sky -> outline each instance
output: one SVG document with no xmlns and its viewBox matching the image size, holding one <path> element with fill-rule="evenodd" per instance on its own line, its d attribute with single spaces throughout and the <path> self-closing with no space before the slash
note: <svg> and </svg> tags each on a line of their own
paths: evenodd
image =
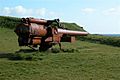
<svg viewBox="0 0 120 80">
<path fill-rule="evenodd" d="M 30 17 L 46 19 L 54 19 L 58 18 L 62 21 L 60 22 L 65 22 L 76 23 L 81 26 L 90 33 L 95 34 L 120 34 L 120 0 L 0 0 L 0 16 L 6 16 L 21 17 L 19 18 L 26 17 Z"/>
</svg>

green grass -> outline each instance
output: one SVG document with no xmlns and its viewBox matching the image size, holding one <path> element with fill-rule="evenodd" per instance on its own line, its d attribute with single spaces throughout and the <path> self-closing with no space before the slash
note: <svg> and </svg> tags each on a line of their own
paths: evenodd
<svg viewBox="0 0 120 80">
<path fill-rule="evenodd" d="M 22 52 L 16 53 L 15 52 L 22 48 L 19 48 L 17 42 L 17 37 L 13 31 L 13 30 L 8 29 L 4 28 L 0 28 L 0 52 L 3 52 L 1 53 L 0 54 L 0 80 L 120 80 L 120 49 L 119 47 L 115 47 L 104 45 L 87 42 L 81 41 L 77 41 L 74 43 L 62 43 L 62 48 L 67 49 L 71 49 L 76 50 L 72 53 L 66 52 L 52 53 L 48 51 L 48 52 L 37 52 L 31 51 L 29 48 L 23 47 L 21 51 Z M 13 54 L 17 54 L 23 57 L 28 56 L 30 56 L 35 59 L 29 60 L 24 59 L 20 60 L 11 60 L 10 57 L 15 55 Z M 57 47 L 59 46 L 54 46 Z"/>
<path fill-rule="evenodd" d="M 10 29 L 4 28 L 0 28 L 0 52 L 13 52 L 19 49 L 17 41 L 17 35 L 13 32 L 15 31 Z"/>
</svg>

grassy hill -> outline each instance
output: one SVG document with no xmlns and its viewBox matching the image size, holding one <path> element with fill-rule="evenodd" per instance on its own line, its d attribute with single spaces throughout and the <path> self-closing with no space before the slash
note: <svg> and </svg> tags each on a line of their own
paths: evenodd
<svg viewBox="0 0 120 80">
<path fill-rule="evenodd" d="M 5 28 L 14 29 L 17 24 L 20 23 L 20 18 L 13 17 L 1 16 L 0 17 L 0 28 Z"/>
<path fill-rule="evenodd" d="M 10 25 L 12 23 L 9 23 L 10 29 L 6 27 L 9 27 L 7 26 L 2 24 L 2 29 L 0 25 L 0 80 L 120 80 L 120 48 L 106 45 L 98 44 L 82 41 L 77 41 L 74 43 L 62 43 L 62 48 L 64 48 L 64 51 L 61 51 L 57 53 L 53 53 L 48 51 L 43 53 L 43 52 L 32 51 L 32 50 L 26 47 L 19 47 L 17 41 L 17 37 L 13 30 L 14 27 Z M 58 45 L 57 47 L 57 45 L 53 47 L 57 50 Z M 10 20 L 6 21 L 6 25 L 7 23 Z M 15 22 L 13 17 L 13 23 Z M 18 19 L 18 23 L 19 21 L 19 19 L 17 18 L 14 19 Z M 7 17 L 2 17 L 5 18 Z M 15 26 L 16 22 L 14 25 Z M 1 22 L 1 18 L 0 20 Z"/>
<path fill-rule="evenodd" d="M 70 30 L 74 30 L 81 31 L 86 31 L 82 28 L 84 27 L 81 27 L 75 23 L 68 23 L 62 22 L 62 25 L 64 25 L 64 27 Z"/>
<path fill-rule="evenodd" d="M 20 23 L 21 19 L 19 18 L 14 17 L 0 16 L 0 28 L 8 28 L 13 29 L 17 26 L 16 25 Z M 68 23 L 62 22 L 62 25 L 64 25 L 64 27 L 68 29 L 73 30 L 86 31 L 81 27 L 79 26 L 75 23 Z"/>
</svg>

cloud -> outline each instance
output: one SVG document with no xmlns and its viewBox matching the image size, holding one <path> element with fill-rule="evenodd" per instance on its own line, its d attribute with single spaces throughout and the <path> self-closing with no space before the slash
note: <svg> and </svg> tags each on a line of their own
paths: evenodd
<svg viewBox="0 0 120 80">
<path fill-rule="evenodd" d="M 20 5 L 19 6 L 11 7 L 4 7 L 4 8 L 0 10 L 0 14 L 5 15 L 19 16 L 37 16 L 35 15 L 44 16 L 46 13 L 46 9 L 44 8 L 34 9 L 26 8 Z"/>
<path fill-rule="evenodd" d="M 91 14 L 95 12 L 96 10 L 92 8 L 85 8 L 80 10 L 82 11 L 82 12 L 87 14 Z"/>
<path fill-rule="evenodd" d="M 11 9 L 9 7 L 5 7 L 2 12 L 6 14 L 10 14 L 11 13 Z"/>
<path fill-rule="evenodd" d="M 49 11 L 48 15 L 52 17 L 56 18 L 60 17 L 58 16 L 63 14 L 60 13 L 57 13 L 53 11 Z"/>
<path fill-rule="evenodd" d="M 37 15 L 45 16 L 46 12 L 46 9 L 44 8 L 40 8 L 42 9 L 37 9 L 36 12 Z"/>
<path fill-rule="evenodd" d="M 8 16 L 12 16 L 23 17 L 40 17 L 40 16 L 44 18 L 48 17 L 49 18 L 56 18 L 61 17 L 59 16 L 63 13 L 58 12 L 60 13 L 56 12 L 53 11 L 49 10 L 48 10 L 45 8 L 36 8 L 38 9 L 34 8 L 36 9 L 30 8 L 25 8 L 24 6 L 18 5 L 19 6 L 11 7 L 5 7 L 1 9 L 0 10 L 0 15 Z"/>
<path fill-rule="evenodd" d="M 118 7 L 110 8 L 106 10 L 103 11 L 103 14 L 106 15 L 120 15 L 120 6 Z"/>
<path fill-rule="evenodd" d="M 29 13 L 29 11 L 22 6 L 15 6 L 17 7 L 13 8 L 13 10 L 16 14 L 21 15 L 23 15 Z"/>
</svg>

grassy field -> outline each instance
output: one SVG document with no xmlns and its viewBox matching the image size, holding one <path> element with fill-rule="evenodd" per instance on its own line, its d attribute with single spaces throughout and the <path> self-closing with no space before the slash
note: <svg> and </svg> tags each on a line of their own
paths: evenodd
<svg viewBox="0 0 120 80">
<path fill-rule="evenodd" d="M 77 41 L 74 43 L 62 43 L 62 47 L 65 49 L 73 49 L 73 51 L 69 52 L 66 51 L 57 53 L 45 52 L 38 52 L 32 51 L 28 48 L 25 47 L 21 48 L 18 46 L 17 41 L 17 37 L 13 31 L 13 30 L 8 29 L 4 28 L 0 28 L 0 80 L 120 80 L 120 49 L 119 47 L 115 47 L 104 45 L 92 43 L 81 41 Z M 34 57 L 36 59 L 28 60 L 11 60 L 10 57 L 11 56 L 17 52 L 20 50 L 18 49 L 22 49 L 21 52 L 17 53 L 18 54 L 25 56 L 25 55 Z"/>
<path fill-rule="evenodd" d="M 10 29 L 4 28 L 0 28 L 0 52 L 14 52 L 19 48 L 17 42 L 17 35 L 13 32 L 15 31 Z"/>
</svg>

